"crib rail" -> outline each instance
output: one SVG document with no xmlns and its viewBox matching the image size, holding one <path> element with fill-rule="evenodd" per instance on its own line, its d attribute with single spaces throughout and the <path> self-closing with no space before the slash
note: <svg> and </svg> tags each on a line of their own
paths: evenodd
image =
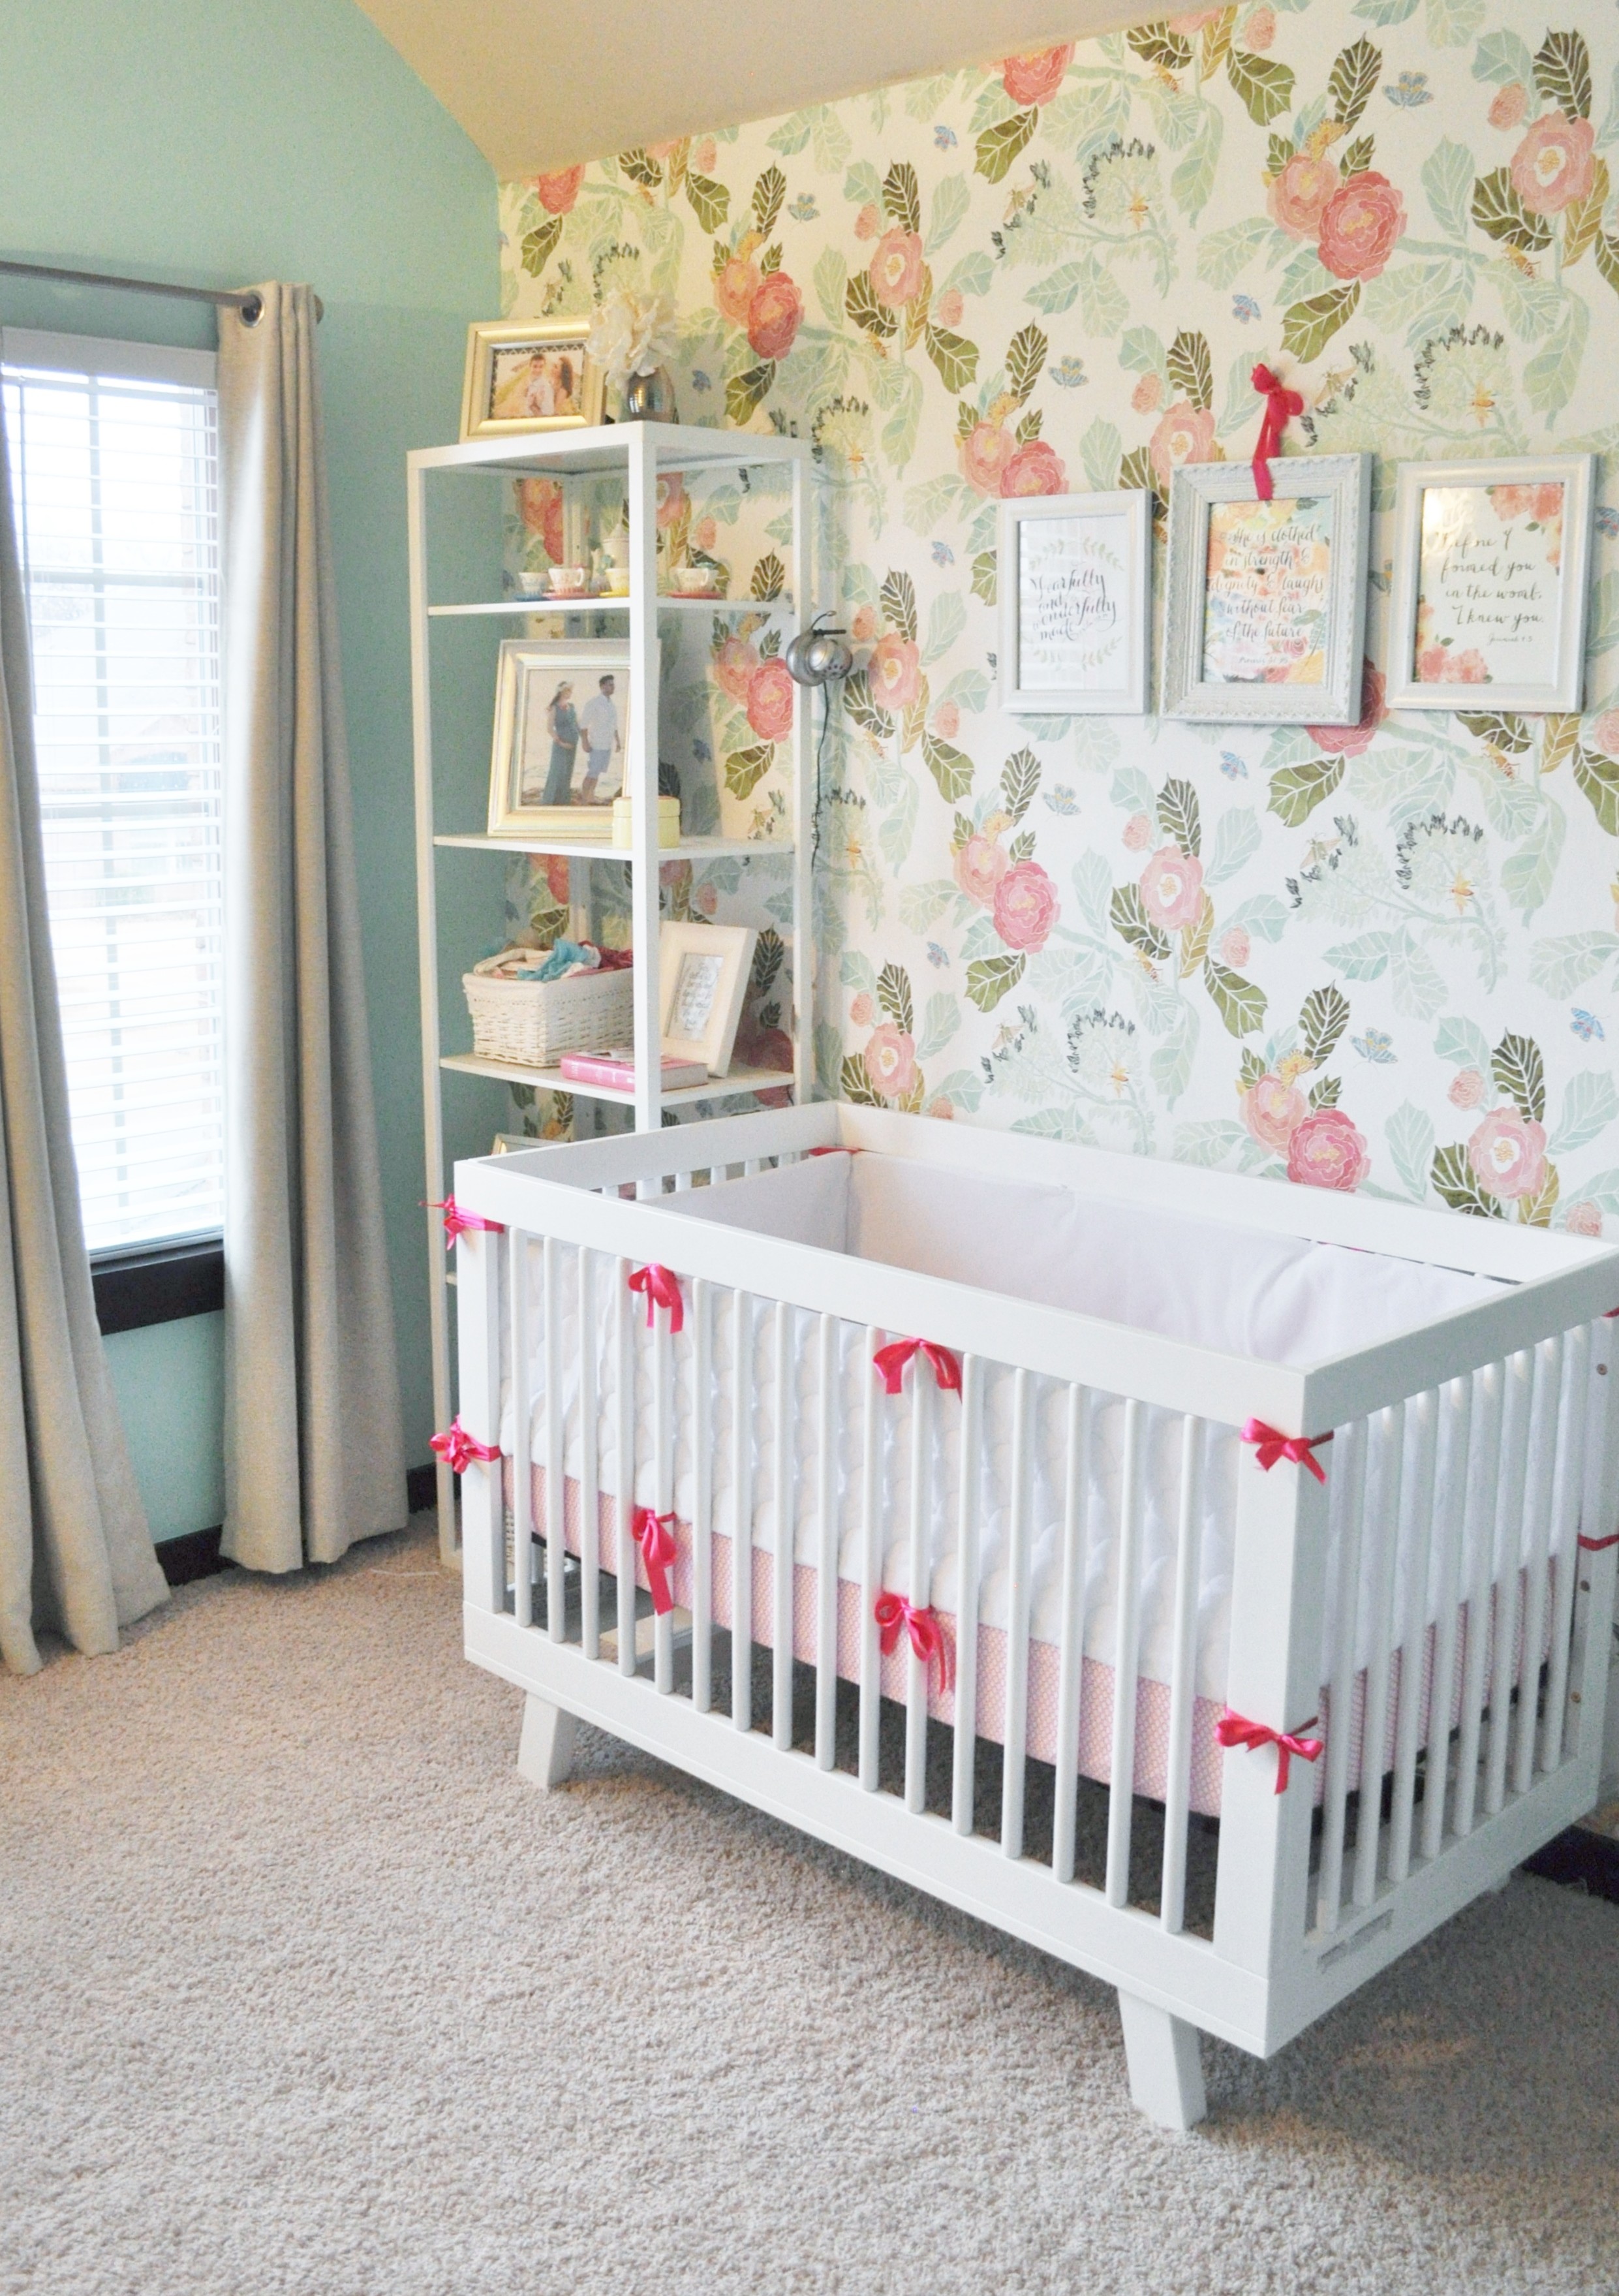
<svg viewBox="0 0 1619 2296">
<path fill-rule="evenodd" d="M 1324 1484 L 1298 1459 L 1239 1462 L 1226 1706 L 1279 1737 L 1325 1745 L 1276 1792 L 1280 1746 L 1234 1747 L 1219 1760 L 1219 1833 L 1197 1808 L 1214 1716 L 1198 1689 L 1198 1603 L 1209 1463 L 1238 1417 L 1229 1358 L 1191 1381 L 1192 1409 L 1075 1372 L 1076 1319 L 977 1300 L 977 1346 L 944 1320 L 960 1386 L 916 1354 L 900 1373 L 909 1436 L 899 1447 L 881 1355 L 956 1287 L 861 1265 L 838 1270 L 843 1295 L 890 1301 L 885 1318 L 854 1316 L 787 1246 L 657 1212 L 654 1200 L 823 1148 L 828 1111 L 808 1107 L 725 1136 L 746 1152 L 720 1165 L 691 1160 L 673 1132 L 664 1171 L 603 1169 L 600 1190 L 456 1185 L 503 1228 L 460 1237 L 463 1416 L 485 1446 L 499 1432 L 503 1380 L 513 1436 L 506 1471 L 472 1467 L 462 1496 L 469 1648 L 487 1663 L 898 1873 L 1250 2048 L 1271 2049 L 1466 1899 L 1503 1843 L 1534 1847 L 1589 1802 L 1602 1638 L 1587 1628 L 1612 1605 L 1613 1553 L 1578 1542 L 1612 1529 L 1610 1322 L 1578 1320 L 1334 1425 Z M 1173 1451 L 1168 1683 L 1144 1677 L 1141 1638 L 1150 1563 L 1149 1437 Z M 1034 1634 L 1039 1423 L 1057 1429 L 1055 1641 Z M 628 1289 L 650 1239 L 681 1280 L 683 1338 Z M 1010 1389 L 1005 1490 L 985 1491 L 985 1412 Z M 978 1580 L 992 1511 L 1004 1558 L 993 1625 Z M 1108 1505 L 1096 1503 L 1095 1447 L 1116 1423 L 1120 1464 Z M 834 1463 L 859 1447 L 854 1554 Z M 949 1523 L 957 1569 L 948 1603 L 936 1580 L 936 1523 Z M 594 1332 L 609 1328 L 613 1408 L 598 1393 Z M 1111 1604 L 1105 1666 L 1088 1654 L 1102 1601 Z M 732 1386 L 723 1436 L 715 1365 L 725 1351 Z M 1494 1327 L 1517 1339 L 1523 1303 L 1504 1300 Z M 689 1428 L 690 1489 L 677 1491 L 677 1436 Z M 957 1432 L 951 1475 L 934 1439 L 948 1417 Z M 1302 1390 L 1262 1392 L 1280 1423 Z M 768 1498 L 773 1546 L 756 1543 L 756 1505 Z M 573 1466 L 563 1396 L 577 1375 Z M 815 1467 L 800 1485 L 798 1426 Z"/>
</svg>

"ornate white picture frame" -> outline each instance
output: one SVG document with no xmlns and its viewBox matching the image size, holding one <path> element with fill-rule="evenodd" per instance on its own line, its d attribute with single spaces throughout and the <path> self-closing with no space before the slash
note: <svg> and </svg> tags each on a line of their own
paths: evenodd
<svg viewBox="0 0 1619 2296">
<path fill-rule="evenodd" d="M 664 922 L 658 937 L 660 1035 L 663 1057 L 702 1062 L 712 1078 L 728 1074 L 757 938 L 755 929 L 679 921 Z"/>
<path fill-rule="evenodd" d="M 1575 712 L 1582 707 L 1596 457 L 1582 454 L 1402 464 L 1398 468 L 1388 644 L 1387 700 L 1394 708 L 1451 711 L 1486 707 L 1521 712 Z"/>
<path fill-rule="evenodd" d="M 1353 724 L 1360 716 L 1366 606 L 1371 455 L 1280 457 L 1271 463 L 1275 499 L 1261 501 L 1249 463 L 1185 463 L 1174 472 L 1170 506 L 1162 715 L 1182 719 L 1258 724 Z"/>
<path fill-rule="evenodd" d="M 1034 715 L 1145 714 L 1149 706 L 1151 526 L 1149 491 L 1139 490 L 1004 500 L 1000 508 L 998 575 L 1001 604 L 1000 700 L 1005 712 Z"/>
</svg>

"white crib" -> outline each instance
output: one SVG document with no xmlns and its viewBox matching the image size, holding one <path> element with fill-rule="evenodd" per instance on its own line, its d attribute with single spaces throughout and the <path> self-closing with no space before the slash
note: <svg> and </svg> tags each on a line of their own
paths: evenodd
<svg viewBox="0 0 1619 2296">
<path fill-rule="evenodd" d="M 520 1764 L 543 1786 L 564 1778 L 579 1717 L 1117 1986 L 1133 2097 L 1154 2120 L 1185 2128 L 1205 2112 L 1198 2028 L 1266 2056 L 1590 1808 L 1597 1790 L 1615 1554 L 1610 1354 L 1619 1253 L 1583 1239 L 822 1103 L 458 1165 L 458 1279 L 466 1652 L 527 1692 Z M 973 1232 L 977 1205 L 998 1207 L 999 1230 Z"/>
</svg>

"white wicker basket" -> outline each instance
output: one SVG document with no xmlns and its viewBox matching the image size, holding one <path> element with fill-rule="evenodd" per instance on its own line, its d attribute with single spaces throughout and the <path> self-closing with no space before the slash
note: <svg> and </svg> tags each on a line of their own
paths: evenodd
<svg viewBox="0 0 1619 2296">
<path fill-rule="evenodd" d="M 472 1023 L 475 1056 L 540 1068 L 555 1066 L 562 1054 L 572 1051 L 606 1052 L 629 1042 L 633 1032 L 633 967 L 581 973 L 550 982 L 527 981 L 476 974 L 462 975 L 463 989 Z"/>
</svg>

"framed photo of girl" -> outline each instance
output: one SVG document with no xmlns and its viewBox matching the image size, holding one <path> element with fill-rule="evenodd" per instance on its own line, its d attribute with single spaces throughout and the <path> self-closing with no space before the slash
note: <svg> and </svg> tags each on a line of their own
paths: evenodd
<svg viewBox="0 0 1619 2296">
<path fill-rule="evenodd" d="M 999 658 L 1002 708 L 1011 714 L 1144 714 L 1149 707 L 1150 545 L 1150 495 L 1141 490 L 1006 500 L 1001 504 L 998 559 L 1002 629 Z"/>
<path fill-rule="evenodd" d="M 1582 705 L 1594 485 L 1594 455 L 1580 455 L 1402 464 L 1398 469 L 1389 625 L 1388 702 L 1394 708 L 1452 711 L 1489 707 L 1520 712 L 1576 712 Z"/>
<path fill-rule="evenodd" d="M 576 642 L 511 639 L 500 647 L 488 812 L 488 834 L 505 838 L 526 834 L 607 842 L 611 835 L 612 800 L 623 791 L 632 703 L 631 654 L 623 642 Z"/>
<path fill-rule="evenodd" d="M 1247 463 L 1182 464 L 1174 472 L 1170 507 L 1162 711 L 1176 718 L 1257 724 L 1353 725 L 1360 718 L 1370 498 L 1370 455 L 1274 458 L 1271 498 L 1261 499 L 1253 468 Z"/>
<path fill-rule="evenodd" d="M 501 323 L 475 323 L 469 328 L 460 436 L 462 442 L 595 424 L 602 422 L 602 378 L 587 354 L 588 317 Z"/>
</svg>

